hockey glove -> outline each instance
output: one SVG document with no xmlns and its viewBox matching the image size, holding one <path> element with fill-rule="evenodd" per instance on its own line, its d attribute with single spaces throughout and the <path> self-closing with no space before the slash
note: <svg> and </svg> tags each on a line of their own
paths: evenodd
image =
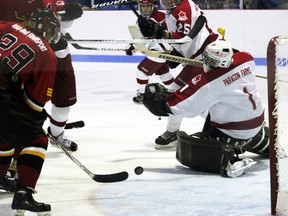
<svg viewBox="0 0 288 216">
<path fill-rule="evenodd" d="M 65 15 L 63 15 L 61 21 L 69 21 L 74 20 L 82 16 L 83 12 L 81 5 L 76 2 L 69 2 L 65 4 L 62 9 L 63 10 L 65 11 Z"/>
<path fill-rule="evenodd" d="M 62 35 L 61 36 L 61 37 L 59 41 L 55 44 L 50 44 L 50 45 L 55 53 L 56 51 L 65 50 L 68 46 L 68 44 L 65 37 Z"/>
<path fill-rule="evenodd" d="M 164 27 L 163 27 L 158 23 L 150 19 L 146 19 L 140 18 L 138 20 L 138 24 L 142 34 L 145 37 L 160 39 L 163 38 L 164 31 L 165 31 Z"/>
<path fill-rule="evenodd" d="M 129 44 L 129 45 L 125 50 L 126 55 L 131 56 L 133 56 L 134 51 L 135 53 L 135 48 L 133 44 Z"/>
<path fill-rule="evenodd" d="M 146 108 L 153 114 L 157 116 L 169 116 L 168 113 L 172 113 L 170 109 L 166 103 L 166 96 L 170 95 L 171 93 L 165 87 L 158 83 L 150 83 L 152 84 L 147 84 L 145 88 L 145 91 L 143 99 L 143 103 Z"/>
<path fill-rule="evenodd" d="M 166 62 L 170 69 L 173 69 L 177 67 L 180 63 L 176 62 L 169 61 L 167 60 Z M 179 56 L 180 57 L 184 57 L 175 49 L 173 49 L 170 53 L 170 55 Z"/>
</svg>

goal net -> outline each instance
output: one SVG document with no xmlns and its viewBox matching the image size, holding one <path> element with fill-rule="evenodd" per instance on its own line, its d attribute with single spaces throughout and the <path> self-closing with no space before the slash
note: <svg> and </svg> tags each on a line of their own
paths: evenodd
<svg viewBox="0 0 288 216">
<path fill-rule="evenodd" d="M 268 100 L 270 143 L 270 169 L 271 191 L 271 211 L 272 215 L 288 215 L 288 160 L 287 156 L 288 152 L 288 36 L 278 36 L 271 39 L 268 45 L 267 51 L 268 89 Z"/>
</svg>

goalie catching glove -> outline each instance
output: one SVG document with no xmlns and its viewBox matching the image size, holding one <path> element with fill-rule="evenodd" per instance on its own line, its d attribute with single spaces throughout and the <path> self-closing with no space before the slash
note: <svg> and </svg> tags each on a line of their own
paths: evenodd
<svg viewBox="0 0 288 216">
<path fill-rule="evenodd" d="M 172 113 L 166 102 L 166 97 L 172 93 L 166 88 L 160 84 L 158 83 L 150 83 L 152 84 L 147 84 L 145 88 L 145 91 L 143 99 L 143 103 L 146 108 L 153 114 L 157 116 L 169 116 L 168 113 L 172 114 Z"/>
</svg>

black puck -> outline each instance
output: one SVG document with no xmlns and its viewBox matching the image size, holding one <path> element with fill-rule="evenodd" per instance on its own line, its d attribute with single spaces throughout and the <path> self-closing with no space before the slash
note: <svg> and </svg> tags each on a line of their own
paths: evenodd
<svg viewBox="0 0 288 216">
<path fill-rule="evenodd" d="M 139 166 L 137 166 L 134 170 L 135 174 L 137 175 L 141 175 L 142 174 L 144 170 L 143 167 Z"/>
</svg>

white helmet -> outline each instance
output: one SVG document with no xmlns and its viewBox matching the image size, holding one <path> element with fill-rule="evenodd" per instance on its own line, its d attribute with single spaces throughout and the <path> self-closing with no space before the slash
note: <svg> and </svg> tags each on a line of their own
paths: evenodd
<svg viewBox="0 0 288 216">
<path fill-rule="evenodd" d="M 215 68 L 218 67 L 223 68 L 227 68 L 232 64 L 233 60 L 232 55 L 233 57 L 233 50 L 230 42 L 222 40 L 218 40 L 209 44 L 206 48 L 202 55 L 203 55 L 204 67 L 207 66 Z"/>
<path fill-rule="evenodd" d="M 182 1 L 183 0 L 160 0 L 160 4 L 163 8 L 163 9 L 167 10 L 171 10 L 178 6 Z"/>
</svg>

